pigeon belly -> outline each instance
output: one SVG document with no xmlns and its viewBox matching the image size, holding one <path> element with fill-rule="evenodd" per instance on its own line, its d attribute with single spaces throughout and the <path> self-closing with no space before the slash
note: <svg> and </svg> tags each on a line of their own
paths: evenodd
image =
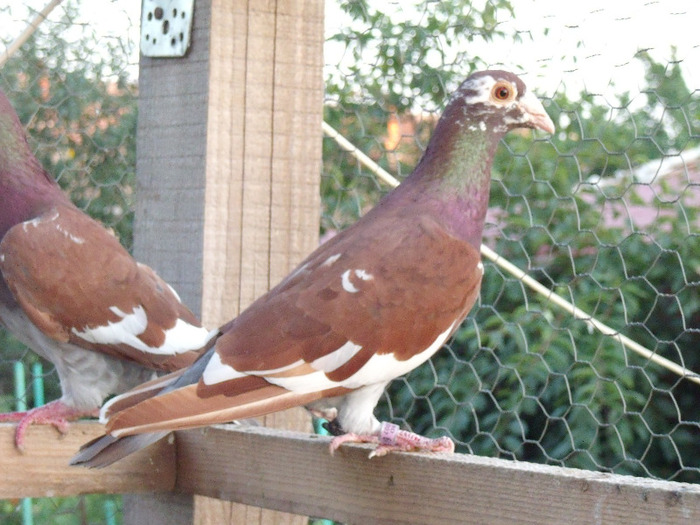
<svg viewBox="0 0 700 525">
<path fill-rule="evenodd" d="M 100 407 L 104 398 L 111 394 L 123 392 L 155 377 L 153 371 L 133 362 L 117 359 L 107 355 L 82 348 L 70 343 L 58 342 L 48 337 L 35 326 L 21 309 L 0 303 L 0 319 L 5 327 L 21 342 L 55 365 L 63 392 L 62 401 L 67 405 L 80 410 L 91 411 Z"/>
</svg>

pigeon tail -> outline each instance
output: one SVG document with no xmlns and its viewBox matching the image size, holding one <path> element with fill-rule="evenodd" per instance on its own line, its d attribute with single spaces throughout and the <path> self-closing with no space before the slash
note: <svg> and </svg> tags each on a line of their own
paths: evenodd
<svg viewBox="0 0 700 525">
<path fill-rule="evenodd" d="M 168 435 L 170 431 L 161 431 L 118 438 L 110 435 L 101 436 L 93 440 L 82 446 L 80 450 L 70 461 L 70 466 L 81 466 L 89 468 L 104 468 L 123 458 L 148 446 L 158 441 Z"/>
</svg>

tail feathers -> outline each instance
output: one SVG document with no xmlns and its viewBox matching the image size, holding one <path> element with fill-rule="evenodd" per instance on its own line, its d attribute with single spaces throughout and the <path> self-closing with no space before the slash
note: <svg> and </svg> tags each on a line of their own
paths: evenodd
<svg viewBox="0 0 700 525">
<path fill-rule="evenodd" d="M 131 407 L 143 401 L 159 394 L 166 388 L 170 386 L 181 377 L 185 369 L 148 381 L 129 391 L 114 397 L 105 403 L 101 408 L 99 418 L 101 423 L 106 424 L 110 417 L 116 413 Z"/>
<path fill-rule="evenodd" d="M 119 438 L 108 435 L 103 436 L 95 439 L 82 446 L 80 450 L 70 461 L 70 465 L 92 468 L 104 468 L 121 459 L 158 441 L 170 433 L 166 431 L 135 435 Z"/>
<path fill-rule="evenodd" d="M 166 394 L 172 391 L 198 382 L 211 357 L 215 351 L 213 347 L 203 354 L 188 368 L 180 370 L 147 382 L 123 394 L 116 396 L 104 404 L 100 412 L 100 422 L 107 424 L 113 416 L 151 398 Z"/>
<path fill-rule="evenodd" d="M 206 398 L 199 397 L 197 393 L 197 385 L 192 385 L 155 396 L 116 414 L 108 421 L 107 430 L 113 436 L 124 436 L 142 433 L 178 430 L 257 417 L 296 406 L 305 405 L 321 398 L 323 393 L 317 392 L 298 394 L 268 383 L 261 379 L 255 378 L 260 384 L 258 388 L 229 397 L 221 394 Z"/>
<path fill-rule="evenodd" d="M 310 403 L 319 399 L 322 395 L 317 392 L 300 395 L 272 385 L 232 398 L 219 395 L 204 401 L 204 406 L 188 407 L 188 398 L 196 394 L 196 384 L 161 395 L 157 395 L 123 412 L 115 414 L 109 424 L 118 428 L 107 428 L 111 433 L 96 439 L 83 446 L 78 454 L 72 458 L 70 464 L 92 468 L 103 468 L 159 440 L 174 430 L 190 428 L 218 423 L 230 422 L 237 419 L 261 416 L 268 413 Z M 178 409 L 184 412 L 178 414 Z"/>
</svg>

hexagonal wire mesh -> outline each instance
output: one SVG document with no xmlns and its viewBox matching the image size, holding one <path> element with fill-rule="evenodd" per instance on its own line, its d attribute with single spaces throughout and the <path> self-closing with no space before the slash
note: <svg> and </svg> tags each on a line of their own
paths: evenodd
<svg viewBox="0 0 700 525">
<path fill-rule="evenodd" d="M 328 32 L 326 121 L 384 168 L 402 178 L 416 164 L 448 94 L 471 69 L 501 65 L 524 72 L 523 79 L 542 96 L 559 129 L 554 137 L 516 133 L 506 138 L 497 155 L 485 243 L 541 283 L 657 355 L 696 371 L 700 360 L 693 350 L 699 339 L 698 182 L 700 175 L 698 80 L 692 78 L 700 44 L 693 36 L 691 2 L 645 3 L 621 7 L 563 7 L 551 2 L 495 1 L 465 2 L 362 2 L 327 3 Z M 700 477 L 700 465 L 691 447 L 700 433 L 694 399 L 700 386 L 631 351 L 615 337 L 605 336 L 528 290 L 519 278 L 488 262 L 480 300 L 452 342 L 430 362 L 391 385 L 378 414 L 427 435 L 450 434 L 463 452 L 694 482 Z M 60 5 L 27 44 L 0 71 L 0 80 L 26 126 L 37 154 L 79 205 L 114 229 L 128 247 L 130 240 L 134 151 L 136 15 L 108 2 L 121 22 L 99 34 L 84 1 Z M 332 139 L 324 139 L 322 233 L 348 226 L 390 188 Z M 69 499 L 58 502 L 34 500 L 35 522 L 51 522 L 58 513 L 73 513 L 74 523 L 109 523 L 102 507 L 113 508 L 118 498 Z M 0 409 L 12 410 L 12 366 L 17 359 L 31 364 L 37 359 L 2 333 Z M 7 43 L 45 3 L 26 2 L 0 8 Z M 20 522 L 20 511 L 14 502 L 1 502 L 3 522 Z M 46 372 L 47 400 L 60 396 L 54 376 Z"/>
<path fill-rule="evenodd" d="M 700 462 L 694 448 L 700 429 L 695 401 L 700 385 L 664 367 L 665 360 L 700 371 L 700 359 L 695 349 L 700 338 L 699 218 L 700 192 L 700 79 L 691 77 L 700 62 L 700 44 L 690 25 L 698 12 L 689 2 L 636 3 L 614 7 L 602 2 L 573 7 L 549 2 L 481 2 L 393 3 L 353 2 L 329 9 L 330 24 L 326 58 L 327 98 L 325 120 L 382 168 L 402 178 L 417 162 L 448 94 L 471 69 L 514 68 L 542 98 L 558 129 L 552 138 L 529 132 L 507 135 L 496 156 L 485 244 L 529 274 L 538 283 L 579 307 L 578 318 L 527 287 L 522 280 L 492 262 L 487 264 L 480 300 L 450 344 L 427 364 L 391 384 L 380 411 L 384 417 L 428 435 L 450 434 L 462 452 L 680 481 L 700 482 Z M 329 136 L 324 140 L 323 231 L 342 229 L 367 210 L 389 186 Z M 593 325 L 601 321 L 608 325 L 603 336 Z M 623 345 L 620 334 L 634 341 Z"/>
</svg>

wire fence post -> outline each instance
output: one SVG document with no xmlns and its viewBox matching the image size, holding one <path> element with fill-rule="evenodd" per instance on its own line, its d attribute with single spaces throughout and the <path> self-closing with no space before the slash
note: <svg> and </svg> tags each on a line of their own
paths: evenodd
<svg viewBox="0 0 700 525">
<path fill-rule="evenodd" d="M 26 377 L 26 368 L 23 362 L 14 362 L 14 388 L 16 403 L 16 411 L 21 412 L 27 411 L 28 406 L 27 400 Z M 32 498 L 24 498 L 20 501 L 22 521 L 22 525 L 33 525 Z"/>
</svg>

